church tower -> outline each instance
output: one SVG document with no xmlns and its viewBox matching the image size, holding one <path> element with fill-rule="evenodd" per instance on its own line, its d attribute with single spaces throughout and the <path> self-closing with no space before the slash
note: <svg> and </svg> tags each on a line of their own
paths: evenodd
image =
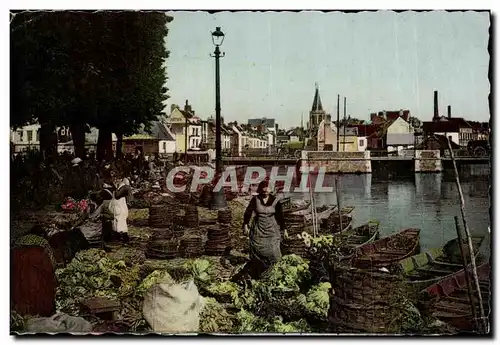
<svg viewBox="0 0 500 345">
<path fill-rule="evenodd" d="M 315 92 L 312 106 L 311 110 L 309 114 L 308 131 L 310 134 L 310 136 L 314 136 L 317 131 L 318 127 L 323 120 L 329 120 L 330 118 L 329 114 L 326 113 L 323 108 L 319 92 L 319 87 L 316 82 L 315 88 Z"/>
</svg>

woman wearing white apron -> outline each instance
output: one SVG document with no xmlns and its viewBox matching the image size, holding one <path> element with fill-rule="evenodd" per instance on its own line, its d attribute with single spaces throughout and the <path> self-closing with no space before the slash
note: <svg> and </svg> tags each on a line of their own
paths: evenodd
<svg viewBox="0 0 500 345">
<path fill-rule="evenodd" d="M 104 184 L 104 189 L 102 195 L 105 200 L 103 203 L 103 211 L 108 215 L 106 225 L 103 223 L 103 235 L 105 242 L 110 237 L 111 239 L 115 238 L 123 242 L 129 242 L 127 221 L 128 215 L 128 209 L 126 199 L 130 192 L 130 183 L 128 179 L 123 177 L 119 177 L 119 173 L 115 167 L 112 167 L 109 172 L 109 177 Z M 111 230 L 111 236 L 104 235 L 105 230 L 104 225 Z"/>
</svg>

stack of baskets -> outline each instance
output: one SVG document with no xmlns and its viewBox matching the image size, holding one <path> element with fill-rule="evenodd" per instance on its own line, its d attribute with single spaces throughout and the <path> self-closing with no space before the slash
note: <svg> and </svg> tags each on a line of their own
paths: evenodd
<svg viewBox="0 0 500 345">
<path fill-rule="evenodd" d="M 173 232 L 167 229 L 160 230 L 162 231 L 157 231 L 153 234 L 149 243 L 148 248 L 146 252 L 146 257 L 153 259 L 168 259 L 177 258 L 178 254 L 179 241 L 173 237 Z"/>
<path fill-rule="evenodd" d="M 221 224 L 230 224 L 232 220 L 232 214 L 230 209 L 224 209 L 218 211 L 218 222 Z"/>
<path fill-rule="evenodd" d="M 230 241 L 229 227 L 219 227 L 215 226 L 208 228 L 207 236 L 208 238 L 205 246 L 205 254 L 211 256 L 218 256 L 223 255 Z"/>
<path fill-rule="evenodd" d="M 212 189 L 213 189 L 211 185 L 208 184 L 204 186 L 201 193 L 199 201 L 201 205 L 209 209 L 212 198 Z"/>
<path fill-rule="evenodd" d="M 180 205 L 166 204 L 160 204 L 158 205 L 151 205 L 149 212 L 149 225 L 154 228 L 169 228 L 173 224 L 182 222 L 181 209 Z"/>
<path fill-rule="evenodd" d="M 202 237 L 197 235 L 191 235 L 183 237 L 180 241 L 180 245 L 179 250 L 183 257 L 190 258 L 200 257 L 203 253 L 203 244 Z"/>
<path fill-rule="evenodd" d="M 335 294 L 330 296 L 329 320 L 331 331 L 342 333 L 389 333 L 398 332 L 402 323 L 401 317 L 405 307 L 403 303 L 403 286 L 404 282 L 402 276 L 377 270 L 367 270 L 354 268 L 346 265 L 330 268 L 330 279 Z"/>
<path fill-rule="evenodd" d="M 187 191 L 180 193 L 176 193 L 176 199 L 182 204 L 189 204 L 191 199 L 191 193 L 188 191 Z"/>
<path fill-rule="evenodd" d="M 184 217 L 185 225 L 189 228 L 194 228 L 199 226 L 199 215 L 198 211 L 197 206 L 193 205 L 187 205 L 186 208 L 185 219 Z"/>
<path fill-rule="evenodd" d="M 174 237 L 179 238 L 185 235 L 186 229 L 184 225 L 185 224 L 177 223 L 173 223 L 169 228 L 172 232 Z"/>
</svg>

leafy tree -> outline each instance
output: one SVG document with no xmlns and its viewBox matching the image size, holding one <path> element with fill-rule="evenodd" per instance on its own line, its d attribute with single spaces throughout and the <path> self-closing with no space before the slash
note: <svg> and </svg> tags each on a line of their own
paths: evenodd
<svg viewBox="0 0 500 345">
<path fill-rule="evenodd" d="M 167 32 L 166 24 L 173 19 L 160 12 L 88 12 L 66 12 L 37 12 L 16 14 L 12 20 L 11 35 L 11 104 L 11 126 L 17 126 L 38 121 L 42 125 L 41 146 L 45 148 L 46 136 L 50 136 L 56 126 L 68 125 L 71 129 L 77 155 L 83 154 L 86 124 L 97 127 L 99 131 L 98 158 L 109 158 L 112 154 L 111 136 L 113 132 L 119 136 L 134 134 L 143 124 L 147 127 L 163 110 L 167 95 L 164 60 L 168 57 L 164 42 Z"/>
<path fill-rule="evenodd" d="M 409 122 L 412 127 L 415 128 L 420 128 L 422 126 L 422 122 L 417 118 L 412 116 L 409 117 Z"/>
<path fill-rule="evenodd" d="M 58 30 L 59 25 L 55 12 L 20 12 L 11 17 L 11 35 L 10 46 L 11 76 L 10 80 L 11 106 L 10 118 L 11 126 L 15 128 L 28 124 L 37 122 L 41 124 L 40 141 L 42 152 L 53 153 L 57 140 L 55 133 L 55 127 L 61 123 L 61 116 L 68 107 L 69 101 L 66 97 L 67 82 L 66 77 L 69 73 L 68 66 L 68 57 L 65 53 L 65 42 L 61 37 L 62 32 Z"/>
<path fill-rule="evenodd" d="M 339 123 L 340 121 L 340 127 L 347 126 L 358 125 L 366 123 L 364 122 L 366 121 L 362 120 L 356 118 L 352 118 L 349 114 L 345 119 L 341 117 Z M 337 127 L 337 121 L 335 120 L 336 121 L 332 121 Z"/>
</svg>

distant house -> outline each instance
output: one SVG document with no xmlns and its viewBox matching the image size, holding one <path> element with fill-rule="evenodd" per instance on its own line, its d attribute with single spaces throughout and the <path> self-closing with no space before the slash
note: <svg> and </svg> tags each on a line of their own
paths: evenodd
<svg viewBox="0 0 500 345">
<path fill-rule="evenodd" d="M 433 134 L 442 135 L 446 137 L 450 137 L 453 142 L 465 148 L 470 140 L 477 140 L 478 134 L 477 132 L 474 132 L 472 127 L 467 121 L 462 118 L 458 118 L 446 117 L 443 116 L 438 118 L 433 119 L 433 121 L 429 121 L 423 122 L 423 130 L 425 137 Z"/>
<path fill-rule="evenodd" d="M 399 116 L 394 119 L 394 117 L 391 117 L 390 123 L 387 128 L 386 137 L 386 143 L 388 152 L 396 151 L 400 151 L 405 148 L 411 147 L 415 145 L 414 130 L 410 123 L 401 116 Z M 408 118 L 408 116 L 405 117 Z"/>
<path fill-rule="evenodd" d="M 302 135 L 301 134 L 302 129 L 300 128 L 294 128 L 287 131 L 286 134 L 289 138 L 289 141 L 292 142 L 300 142 L 301 140 Z"/>
<path fill-rule="evenodd" d="M 146 131 L 144 128 L 134 135 L 123 138 L 123 151 L 125 154 L 134 152 L 136 147 L 141 147 L 144 154 L 173 154 L 176 150 L 176 142 L 174 136 L 165 124 L 159 121 L 152 122 L 150 131 Z"/>
<path fill-rule="evenodd" d="M 317 139 L 317 151 L 337 151 L 336 145 L 337 139 L 337 129 L 334 123 L 328 120 L 322 120 L 319 124 L 316 137 Z"/>
<path fill-rule="evenodd" d="M 490 128 L 489 122 L 488 122 L 467 121 L 471 126 L 474 134 L 477 136 L 477 140 L 486 140 L 489 138 Z"/>
<path fill-rule="evenodd" d="M 422 143 L 416 146 L 417 149 L 424 150 L 439 150 L 443 154 L 448 149 L 448 138 L 443 135 L 431 134 L 423 139 Z M 451 142 L 452 149 L 458 149 L 461 147 L 452 141 Z"/>
<path fill-rule="evenodd" d="M 203 122 L 203 126 L 206 127 L 206 136 L 205 133 L 205 128 L 203 131 L 203 135 L 204 137 L 202 141 L 204 149 L 210 149 L 215 150 L 216 146 L 216 130 L 215 119 L 211 118 Z M 223 152 L 230 153 L 232 144 L 233 131 L 231 127 L 225 124 L 221 124 L 221 148 Z"/>
<path fill-rule="evenodd" d="M 233 122 L 228 124 L 232 130 L 234 134 L 234 138 L 232 140 L 232 144 L 231 151 L 233 156 L 242 156 L 243 154 L 243 149 L 246 145 L 247 137 L 245 130 L 237 122 Z"/>
<path fill-rule="evenodd" d="M 277 145 L 283 145 L 287 144 L 291 141 L 289 136 L 285 134 L 278 134 L 276 140 Z"/>
<path fill-rule="evenodd" d="M 15 152 L 19 152 L 24 151 L 30 149 L 39 149 L 40 142 L 40 138 L 39 134 L 40 124 L 33 124 L 18 128 L 14 131 L 11 130 L 10 136 L 10 140 L 14 147 Z"/>
<path fill-rule="evenodd" d="M 173 104 L 171 107 L 171 112 L 167 119 L 166 123 L 176 139 L 176 146 L 177 152 L 184 152 L 190 149 L 199 148 L 202 141 L 202 122 L 199 117 L 195 116 L 195 112 L 186 99 L 186 103 L 182 111 L 177 105 Z"/>
<path fill-rule="evenodd" d="M 355 152 L 359 151 L 358 147 L 359 143 L 358 138 L 358 131 L 356 127 L 341 127 L 338 132 L 339 136 L 339 152 Z"/>
<path fill-rule="evenodd" d="M 270 134 L 271 132 L 271 136 L 268 136 L 268 146 L 275 145 L 276 145 L 277 126 L 275 119 L 271 118 L 255 118 L 253 119 L 249 119 L 247 123 L 250 127 L 262 130 L 262 129 L 267 130 Z"/>
</svg>

